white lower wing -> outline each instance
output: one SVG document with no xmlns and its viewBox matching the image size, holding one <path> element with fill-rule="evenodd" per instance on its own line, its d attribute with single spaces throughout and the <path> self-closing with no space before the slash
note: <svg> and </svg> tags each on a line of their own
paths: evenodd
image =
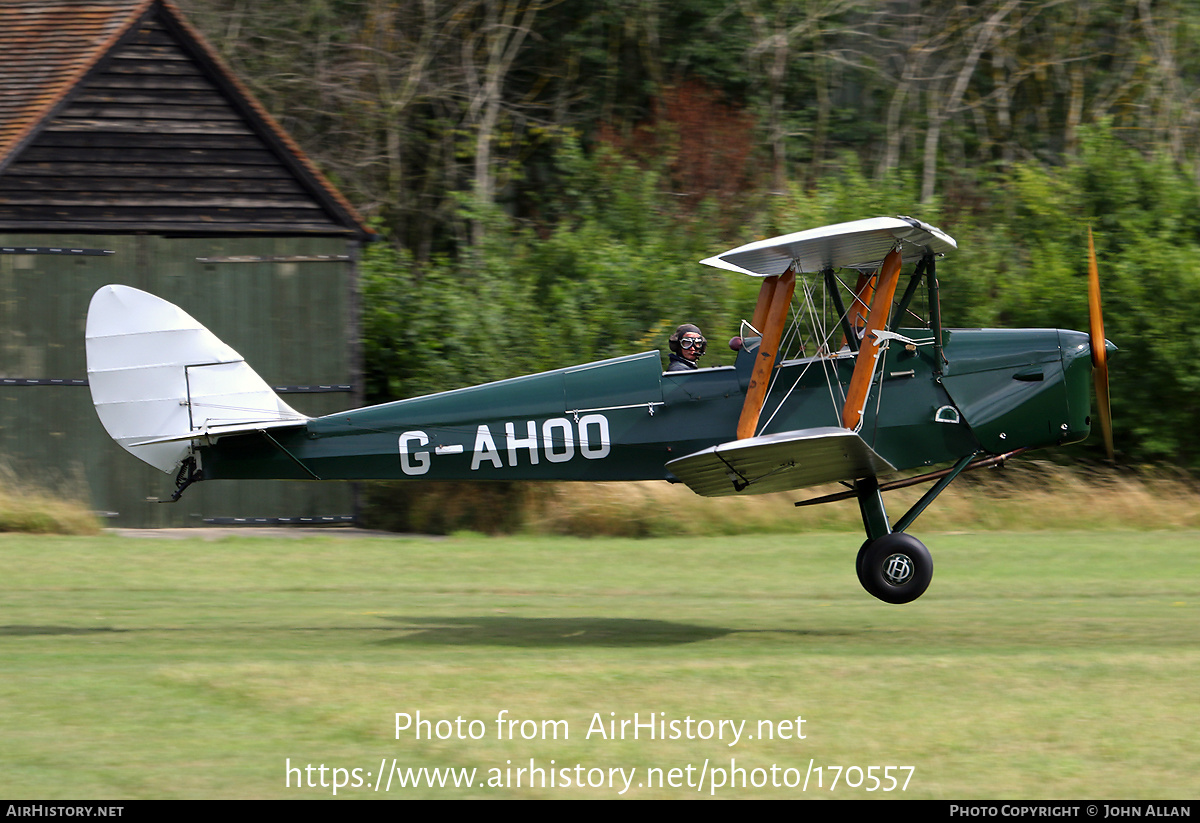
<svg viewBox="0 0 1200 823">
<path fill-rule="evenodd" d="M 879 455 L 854 431 L 838 427 L 820 427 L 727 442 L 669 462 L 667 468 L 698 495 L 721 496 L 777 492 L 840 480 L 850 480 L 894 471 L 895 467 Z"/>
</svg>

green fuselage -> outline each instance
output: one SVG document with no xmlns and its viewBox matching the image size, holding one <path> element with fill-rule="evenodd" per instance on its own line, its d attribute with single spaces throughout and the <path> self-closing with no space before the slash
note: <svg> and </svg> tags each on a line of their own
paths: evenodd
<svg viewBox="0 0 1200 823">
<path fill-rule="evenodd" d="M 671 480 L 666 462 L 733 439 L 757 349 L 752 345 L 740 351 L 735 365 L 663 374 L 659 353 L 650 352 L 315 418 L 305 426 L 223 438 L 198 450 L 205 478 L 480 480 Z M 1075 331 L 966 329 L 943 332 L 944 363 L 937 370 L 932 345 L 920 345 L 913 351 L 896 340 L 889 345 L 868 396 L 860 433 L 869 446 L 898 469 L 940 464 L 974 453 L 994 453 L 1082 440 L 1089 432 L 1090 347 L 1087 335 Z M 787 361 L 778 365 L 760 420 L 759 435 L 840 424 L 843 394 L 855 365 L 852 353 Z M 919 344 L 932 341 L 927 328 L 899 332 Z"/>
</svg>

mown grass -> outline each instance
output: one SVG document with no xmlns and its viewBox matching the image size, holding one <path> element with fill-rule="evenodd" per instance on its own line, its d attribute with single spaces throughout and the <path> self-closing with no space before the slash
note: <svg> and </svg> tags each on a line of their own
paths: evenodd
<svg viewBox="0 0 1200 823">
<path fill-rule="evenodd" d="M 1200 681 L 1200 530 L 938 531 L 920 529 L 938 566 L 929 592 L 913 605 L 887 607 L 862 592 L 852 570 L 858 535 L 843 532 L 652 539 L 525 537 L 378 538 L 237 536 L 214 540 L 0 535 L 0 603 L 0 793 L 38 798 L 239 797 L 333 797 L 332 786 L 287 787 L 286 763 L 378 772 L 381 761 L 407 767 L 475 767 L 480 788 L 339 789 L 342 797 L 617 797 L 615 788 L 486 787 L 493 768 L 510 781 L 521 766 L 637 769 L 628 797 L 708 797 L 714 789 L 694 787 L 702 767 L 745 768 L 748 786 L 716 789 L 717 797 L 800 797 L 800 789 L 770 786 L 772 764 L 781 780 L 815 766 L 914 766 L 905 796 L 919 798 L 1177 798 L 1194 796 L 1200 755 L 1195 684 Z M 593 720 L 631 719 L 635 712 L 671 720 L 745 720 L 754 740 L 608 740 L 586 733 Z M 481 720 L 486 733 L 479 740 L 396 738 L 395 713 L 417 713 L 427 720 Z M 514 720 L 567 720 L 569 739 L 496 739 L 499 712 Z M 758 739 L 758 721 L 793 721 L 803 716 L 805 739 Z M 822 790 L 809 787 L 808 797 L 878 798 L 902 795 L 840 785 L 831 791 L 827 769 Z M 679 768 L 680 787 L 644 785 L 652 768 Z"/>
</svg>

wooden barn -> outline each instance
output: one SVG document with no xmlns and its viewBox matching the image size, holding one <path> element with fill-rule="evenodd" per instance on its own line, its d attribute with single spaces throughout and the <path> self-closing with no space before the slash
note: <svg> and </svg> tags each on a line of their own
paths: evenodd
<svg viewBox="0 0 1200 823">
<path fill-rule="evenodd" d="M 50 487 L 88 488 L 94 506 L 115 526 L 185 526 L 240 519 L 343 518 L 353 513 L 352 489 L 345 484 L 308 482 L 196 483 L 177 504 L 157 505 L 173 490 L 173 479 L 143 464 L 110 441 L 95 416 L 86 382 L 83 327 L 91 293 L 106 283 L 130 284 L 175 302 L 236 349 L 297 410 L 314 416 L 361 404 L 355 261 L 370 232 L 352 208 L 170 3 L 163 0 L 4 0 L 0 10 L 0 457 L 3 470 Z M 111 254 L 72 254 L 72 249 L 108 250 Z"/>
</svg>

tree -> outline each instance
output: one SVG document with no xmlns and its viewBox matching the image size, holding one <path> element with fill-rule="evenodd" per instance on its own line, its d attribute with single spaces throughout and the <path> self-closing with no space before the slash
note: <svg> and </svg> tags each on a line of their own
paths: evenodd
<svg viewBox="0 0 1200 823">
<path fill-rule="evenodd" d="M 539 12 L 557 0 L 478 0 L 473 15 L 474 19 L 461 50 L 463 70 L 468 96 L 465 124 L 474 134 L 474 193 L 484 207 L 494 202 L 495 188 L 492 149 L 502 108 L 509 98 L 505 93 L 505 82 L 526 40 L 532 32 L 532 26 Z M 477 220 L 472 222 L 472 241 L 477 244 L 482 240 L 483 222 Z"/>
</svg>

